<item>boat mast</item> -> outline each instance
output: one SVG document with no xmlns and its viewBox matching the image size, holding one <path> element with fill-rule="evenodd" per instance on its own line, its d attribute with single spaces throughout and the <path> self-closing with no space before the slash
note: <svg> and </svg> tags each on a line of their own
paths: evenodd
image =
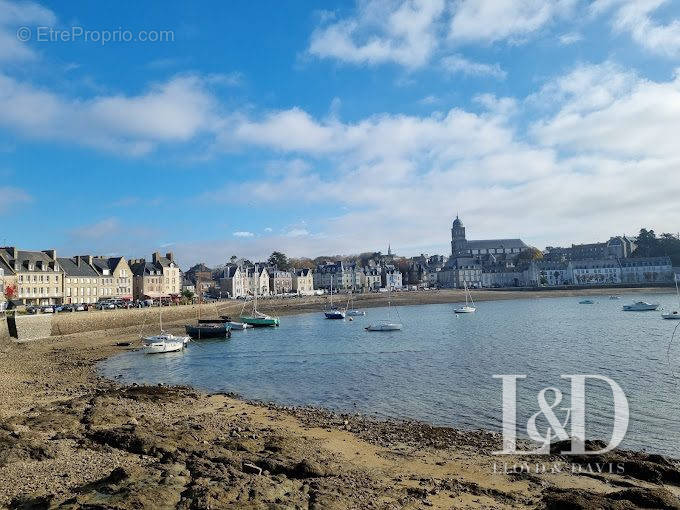
<svg viewBox="0 0 680 510">
<path fill-rule="evenodd" d="M 676 294 L 678 299 L 679 307 L 680 305 L 680 292 L 678 289 L 678 284 L 677 273 L 674 272 L 674 278 L 676 289 Z"/>
</svg>

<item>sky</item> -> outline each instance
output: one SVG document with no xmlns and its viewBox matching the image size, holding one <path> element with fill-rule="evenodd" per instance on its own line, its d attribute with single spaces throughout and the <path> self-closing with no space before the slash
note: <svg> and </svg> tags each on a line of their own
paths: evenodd
<svg viewBox="0 0 680 510">
<path fill-rule="evenodd" d="M 386 251 L 389 243 L 398 255 L 449 253 L 451 221 L 459 214 L 471 239 L 517 237 L 536 247 L 598 241 L 647 227 L 663 233 L 680 231 L 680 2 L 665 0 L 364 0 L 305 2 L 263 0 L 256 2 L 26 2 L 0 0 L 0 244 L 30 249 L 56 249 L 60 255 L 105 254 L 148 258 L 153 251 L 172 252 L 184 267 L 200 261 L 216 266 L 234 255 L 260 260 L 276 249 L 294 257 Z"/>
</svg>

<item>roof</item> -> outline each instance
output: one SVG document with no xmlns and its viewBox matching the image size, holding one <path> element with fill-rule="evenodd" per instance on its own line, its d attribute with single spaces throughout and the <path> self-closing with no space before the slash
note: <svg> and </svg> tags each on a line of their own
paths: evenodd
<svg viewBox="0 0 680 510">
<path fill-rule="evenodd" d="M 6 261 L 14 268 L 15 262 L 18 266 L 16 270 L 24 272 L 32 271 L 37 272 L 42 272 L 46 270 L 56 271 L 55 266 L 58 262 L 45 252 L 39 251 L 26 251 L 16 250 L 16 258 L 15 260 L 12 247 L 3 247 L 1 252 Z M 29 265 L 33 265 L 33 269 L 29 269 Z M 44 267 L 38 267 L 42 265 Z"/>
<path fill-rule="evenodd" d="M 14 271 L 10 265 L 0 256 L 0 268 L 4 273 L 4 275 L 13 275 Z"/>
<path fill-rule="evenodd" d="M 96 277 L 100 276 L 93 266 L 87 263 L 85 260 L 81 259 L 78 265 L 77 259 L 67 258 L 60 258 L 57 259 L 66 277 Z"/>
<path fill-rule="evenodd" d="M 303 268 L 295 271 L 295 273 L 298 277 L 299 276 L 305 277 L 310 275 L 311 273 L 311 269 L 307 268 Z"/>
<path fill-rule="evenodd" d="M 507 249 L 518 248 L 529 248 L 521 239 L 490 239 L 488 240 L 467 240 L 467 249 L 486 249 L 503 248 Z"/>
<path fill-rule="evenodd" d="M 123 257 L 93 257 L 93 261 L 92 264 L 99 273 L 102 274 L 103 270 L 107 269 L 112 272 L 113 272 L 120 262 Z"/>
<path fill-rule="evenodd" d="M 131 270 L 134 276 L 157 276 L 162 274 L 162 270 L 150 262 L 144 262 L 131 265 Z"/>
</svg>

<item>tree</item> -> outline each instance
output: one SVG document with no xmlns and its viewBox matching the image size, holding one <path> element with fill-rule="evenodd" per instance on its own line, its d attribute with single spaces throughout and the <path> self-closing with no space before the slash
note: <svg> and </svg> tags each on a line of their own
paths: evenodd
<svg viewBox="0 0 680 510">
<path fill-rule="evenodd" d="M 287 270 L 291 267 L 288 259 L 286 255 L 282 252 L 274 251 L 270 256 L 267 261 L 271 265 L 283 271 Z"/>
<path fill-rule="evenodd" d="M 188 289 L 185 289 L 181 291 L 181 294 L 184 299 L 189 302 L 192 302 L 194 297 L 194 292 Z"/>
<path fill-rule="evenodd" d="M 236 255 L 232 255 L 230 258 L 230 261 L 233 265 L 237 260 L 238 259 Z"/>
</svg>

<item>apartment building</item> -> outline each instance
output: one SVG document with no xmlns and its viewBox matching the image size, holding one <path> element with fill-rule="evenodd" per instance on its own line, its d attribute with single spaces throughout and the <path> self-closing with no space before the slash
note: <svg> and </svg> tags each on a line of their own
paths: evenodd
<svg viewBox="0 0 680 510">
<path fill-rule="evenodd" d="M 131 269 L 125 257 L 105 257 L 101 256 L 91 257 L 87 256 L 87 260 L 93 266 L 100 276 L 102 289 L 102 295 L 107 298 L 113 298 L 125 300 L 129 300 L 133 299 L 133 277 Z"/>
<path fill-rule="evenodd" d="M 10 266 L 0 257 L 0 311 L 4 311 L 7 307 L 8 299 L 14 299 L 14 295 L 11 293 L 17 291 L 16 286 L 16 275 Z"/>
<path fill-rule="evenodd" d="M 182 280 L 179 267 L 175 264 L 173 253 L 168 253 L 163 257 L 157 252 L 152 255 L 152 259 L 149 263 L 144 259 L 134 259 L 130 261 L 129 266 L 132 275 L 133 289 L 133 295 L 134 299 L 154 299 L 179 297 L 181 290 Z"/>
<path fill-rule="evenodd" d="M 313 273 L 311 269 L 305 269 L 294 270 L 292 276 L 292 291 L 300 295 L 312 295 L 314 292 L 313 277 Z"/>
<path fill-rule="evenodd" d="M 67 304 L 96 303 L 103 295 L 103 279 L 92 264 L 92 257 L 85 257 L 77 256 L 72 258 L 58 258 L 59 264 L 63 272 L 63 303 Z"/>
<path fill-rule="evenodd" d="M 225 268 L 219 282 L 222 295 L 234 299 L 247 296 L 250 289 L 250 284 L 247 269 L 237 265 L 230 265 Z"/>
<path fill-rule="evenodd" d="M 16 276 L 17 294 L 15 298 L 28 305 L 38 305 L 61 304 L 63 299 L 62 284 L 62 273 L 55 250 L 35 251 L 27 251 L 19 250 L 15 247 L 1 247 L 0 256 L 3 260 L 5 265 L 9 266 Z"/>
<path fill-rule="evenodd" d="M 271 294 L 281 294 L 292 293 L 293 289 L 293 274 L 288 271 L 282 271 L 275 268 L 269 268 L 268 272 L 269 274 L 269 286 Z"/>
</svg>

